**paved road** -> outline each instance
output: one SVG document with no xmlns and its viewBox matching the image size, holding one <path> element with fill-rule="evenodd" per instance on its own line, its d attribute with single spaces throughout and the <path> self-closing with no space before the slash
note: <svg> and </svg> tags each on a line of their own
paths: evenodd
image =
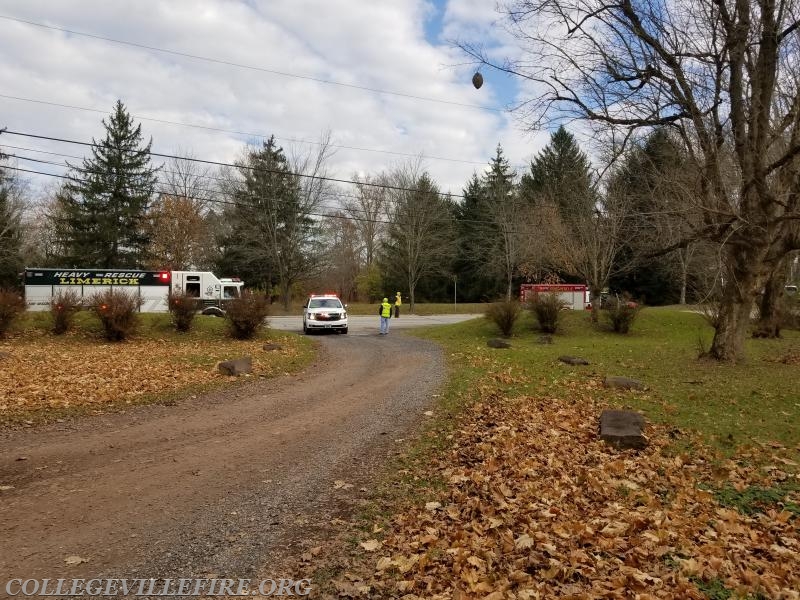
<svg viewBox="0 0 800 600">
<path fill-rule="evenodd" d="M 457 323 L 481 316 L 473 314 L 444 314 L 428 316 L 402 315 L 399 319 L 390 319 L 390 331 L 425 326 Z M 373 316 L 353 315 L 349 316 L 349 330 L 351 334 L 378 332 L 379 318 L 377 314 Z M 302 317 L 297 316 L 289 317 L 269 317 L 270 327 L 282 330 L 298 332 L 302 330 Z"/>
<path fill-rule="evenodd" d="M 431 343 L 398 334 L 384 337 L 359 334 L 315 336 L 321 347 L 321 359 L 299 376 L 239 386 L 169 406 L 140 407 L 121 413 L 86 418 L 33 430 L 0 432 L 0 484 L 14 487 L 0 492 L 0 597 L 5 595 L 4 581 L 11 578 L 142 577 L 268 577 L 271 560 L 296 554 L 308 528 L 335 517 L 343 502 L 357 502 L 362 487 L 370 486 L 375 472 L 432 405 L 432 396 L 442 381 L 444 369 L 440 350 Z M 75 566 L 65 565 L 67 556 L 78 556 L 89 561 Z M 348 486 L 334 485 L 335 480 L 345 480 Z"/>
</svg>

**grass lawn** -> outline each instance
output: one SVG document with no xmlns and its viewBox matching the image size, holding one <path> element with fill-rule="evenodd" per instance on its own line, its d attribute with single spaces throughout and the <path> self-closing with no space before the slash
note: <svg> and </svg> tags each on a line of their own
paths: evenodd
<svg viewBox="0 0 800 600">
<path fill-rule="evenodd" d="M 800 442 L 800 331 L 785 331 L 781 340 L 748 340 L 746 364 L 721 364 L 697 358 L 701 347 L 708 347 L 714 332 L 701 315 L 673 308 L 652 308 L 641 312 L 629 335 L 618 335 L 592 326 L 586 313 L 565 312 L 562 332 L 554 336 L 552 345 L 538 344 L 532 317 L 526 313 L 516 327 L 510 350 L 493 350 L 485 346 L 486 339 L 499 335 L 494 325 L 483 318 L 456 325 L 415 331 L 416 335 L 442 343 L 449 352 L 454 373 L 451 396 L 459 396 L 486 372 L 486 367 L 509 373 L 508 393 L 545 394 L 558 397 L 568 397 L 587 384 L 592 385 L 592 396 L 613 405 L 641 409 L 650 419 L 700 431 L 712 443 L 727 452 L 754 444 L 779 444 L 791 450 L 798 450 Z M 640 380 L 650 388 L 645 392 L 617 392 L 598 385 L 606 375 L 621 375 Z M 580 356 L 591 362 L 590 366 L 577 367 L 564 364 L 557 360 L 560 355 Z"/>
<path fill-rule="evenodd" d="M 85 413 L 100 412 L 136 404 L 173 402 L 179 397 L 236 381 L 244 381 L 298 371 L 310 362 L 314 354 L 312 342 L 302 337 L 266 329 L 253 340 L 239 341 L 227 337 L 225 321 L 221 318 L 197 316 L 191 333 L 179 333 L 174 330 L 167 314 L 142 314 L 137 332 L 130 340 L 119 343 L 106 342 L 102 337 L 99 323 L 87 311 L 77 314 L 75 330 L 63 336 L 51 335 L 50 313 L 27 313 L 0 342 L 0 425 L 32 424 Z M 235 380 L 217 373 L 217 362 L 250 355 L 253 361 L 253 373 Z M 262 347 L 266 341 L 281 344 L 281 350 L 264 351 Z"/>
</svg>

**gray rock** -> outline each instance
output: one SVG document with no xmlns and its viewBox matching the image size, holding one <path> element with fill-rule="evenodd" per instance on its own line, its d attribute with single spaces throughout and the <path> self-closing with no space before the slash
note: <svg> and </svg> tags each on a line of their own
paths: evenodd
<svg viewBox="0 0 800 600">
<path fill-rule="evenodd" d="M 620 376 L 608 376 L 605 380 L 604 385 L 607 387 L 628 390 L 645 390 L 646 386 L 640 381 Z"/>
<path fill-rule="evenodd" d="M 537 343 L 540 344 L 552 344 L 553 342 L 552 336 L 548 335 L 542 335 L 537 338 Z"/>
<path fill-rule="evenodd" d="M 600 417 L 600 439 L 620 449 L 641 449 L 647 446 L 648 440 L 643 434 L 645 423 L 644 417 L 638 412 L 627 410 L 604 410 Z"/>
<path fill-rule="evenodd" d="M 0 360 L 11 358 L 11 354 L 7 352 L 0 352 Z"/>
<path fill-rule="evenodd" d="M 572 365 L 589 365 L 590 363 L 585 359 L 579 357 L 567 356 L 561 356 L 557 359 L 564 363 Z"/>
<path fill-rule="evenodd" d="M 283 346 L 279 344 L 275 343 L 266 343 L 268 344 L 264 344 L 263 349 L 265 351 L 275 351 L 282 350 Z"/>
<path fill-rule="evenodd" d="M 218 371 L 224 375 L 235 376 L 252 372 L 252 360 L 249 356 L 221 362 L 218 365 Z"/>
<path fill-rule="evenodd" d="M 495 338 L 487 340 L 487 346 L 493 348 L 504 349 L 511 348 L 511 344 L 507 341 L 500 339 Z"/>
</svg>

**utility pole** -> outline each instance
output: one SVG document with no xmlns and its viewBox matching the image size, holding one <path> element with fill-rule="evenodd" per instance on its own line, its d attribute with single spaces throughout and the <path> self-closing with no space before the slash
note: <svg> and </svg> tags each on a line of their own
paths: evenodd
<svg viewBox="0 0 800 600">
<path fill-rule="evenodd" d="M 453 275 L 454 285 L 454 313 L 457 313 L 457 275 Z"/>
</svg>

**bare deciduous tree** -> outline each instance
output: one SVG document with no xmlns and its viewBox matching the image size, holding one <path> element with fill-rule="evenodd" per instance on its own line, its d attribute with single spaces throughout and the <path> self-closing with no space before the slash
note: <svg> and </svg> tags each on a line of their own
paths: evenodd
<svg viewBox="0 0 800 600">
<path fill-rule="evenodd" d="M 514 0 L 507 6 L 508 25 L 521 44 L 522 56 L 501 64 L 493 63 L 476 47 L 462 47 L 479 60 L 525 79 L 531 84 L 531 98 L 519 108 L 528 125 L 535 126 L 550 118 L 576 118 L 588 120 L 626 138 L 639 129 L 668 125 L 681 136 L 701 177 L 697 202 L 703 212 L 702 225 L 678 246 L 694 239 L 706 239 L 723 247 L 725 274 L 720 313 L 709 354 L 716 359 L 734 361 L 743 357 L 743 348 L 753 304 L 768 275 L 789 251 L 800 247 L 800 238 L 792 226 L 800 216 L 800 78 L 797 74 L 800 39 L 800 1 L 794 0 L 622 0 L 611 3 L 600 0 Z"/>
</svg>

